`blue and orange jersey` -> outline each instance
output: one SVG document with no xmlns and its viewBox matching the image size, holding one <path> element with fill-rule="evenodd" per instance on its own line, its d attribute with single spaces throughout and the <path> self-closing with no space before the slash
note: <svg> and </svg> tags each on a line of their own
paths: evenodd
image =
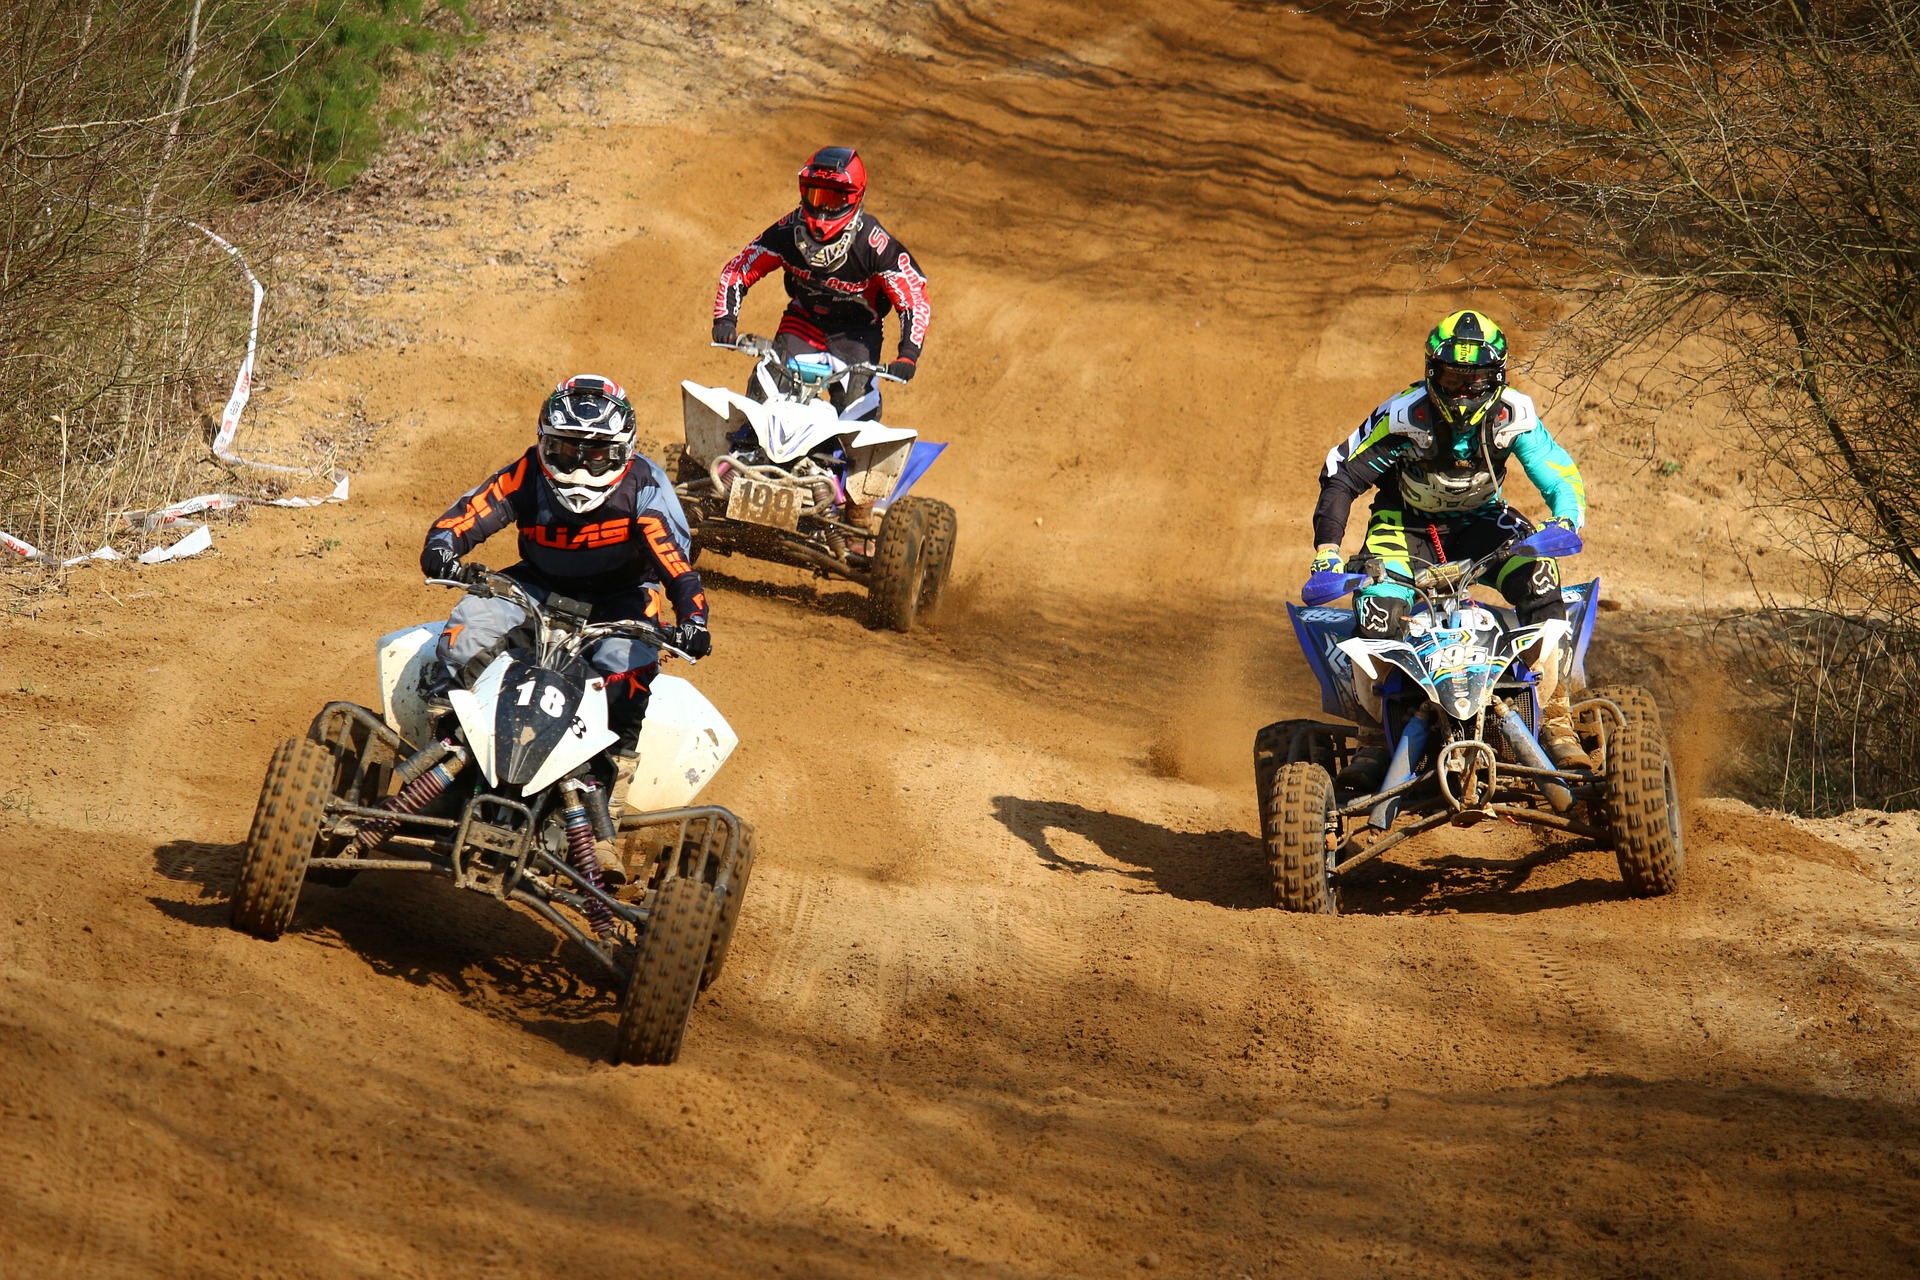
<svg viewBox="0 0 1920 1280">
<path fill-rule="evenodd" d="M 663 470 L 639 455 L 605 500 L 587 512 L 574 512 L 559 500 L 539 463 L 536 446 L 461 496 L 430 529 L 423 552 L 423 569 L 434 572 L 434 548 L 444 548 L 461 557 L 510 524 L 517 526 L 520 560 L 552 588 L 581 597 L 654 584 L 664 589 L 679 620 L 706 617 L 707 603 L 698 573 L 691 566 L 691 539 L 684 511 Z"/>
</svg>

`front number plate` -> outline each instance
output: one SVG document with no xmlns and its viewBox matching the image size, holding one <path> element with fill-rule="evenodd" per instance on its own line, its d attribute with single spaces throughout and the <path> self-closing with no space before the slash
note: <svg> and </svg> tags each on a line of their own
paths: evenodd
<svg viewBox="0 0 1920 1280">
<path fill-rule="evenodd" d="M 795 531 L 806 491 L 801 486 L 762 481 L 740 476 L 735 478 L 730 491 L 726 515 L 729 519 Z"/>
</svg>

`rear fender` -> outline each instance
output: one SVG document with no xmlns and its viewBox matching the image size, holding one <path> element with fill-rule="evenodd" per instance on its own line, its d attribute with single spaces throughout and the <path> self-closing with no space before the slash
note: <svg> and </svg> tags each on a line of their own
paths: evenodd
<svg viewBox="0 0 1920 1280">
<path fill-rule="evenodd" d="M 431 663 L 436 660 L 438 638 L 446 627 L 445 619 L 414 626 L 387 634 L 376 641 L 377 670 L 383 718 L 389 727 L 412 743 L 424 742 L 429 730 L 424 694 Z"/>
<path fill-rule="evenodd" d="M 915 440 L 897 481 L 884 503 L 876 505 L 876 511 L 882 511 L 893 502 L 904 496 L 947 447 L 946 443 L 933 443 Z"/>
<path fill-rule="evenodd" d="M 712 460 L 729 452 L 728 434 L 748 424 L 748 411 L 742 406 L 754 403 L 725 388 L 711 388 L 689 381 L 683 381 L 683 424 L 687 454 L 702 467 L 710 465 Z"/>
<path fill-rule="evenodd" d="M 646 812 L 689 806 L 728 758 L 739 740 L 724 717 L 689 681 L 669 675 L 659 675 L 653 680 L 648 708 L 639 740 L 637 768 L 624 800 L 629 813 Z"/>
<path fill-rule="evenodd" d="M 1573 672 L 1575 688 L 1584 687 L 1587 682 L 1584 670 L 1584 659 L 1594 631 L 1600 597 L 1600 577 L 1587 582 L 1564 588 L 1562 594 L 1569 607 L 1569 620 L 1573 628 L 1574 642 Z"/>
<path fill-rule="evenodd" d="M 1304 656 L 1321 688 L 1323 711 L 1356 721 L 1358 708 L 1354 693 L 1351 660 L 1341 649 L 1342 643 L 1353 635 L 1356 623 L 1352 610 L 1332 607 L 1303 607 L 1287 604 L 1288 613 Z"/>
</svg>

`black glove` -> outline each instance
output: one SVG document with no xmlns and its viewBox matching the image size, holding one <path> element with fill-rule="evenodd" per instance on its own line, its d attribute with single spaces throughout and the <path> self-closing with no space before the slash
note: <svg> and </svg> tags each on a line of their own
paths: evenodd
<svg viewBox="0 0 1920 1280">
<path fill-rule="evenodd" d="M 911 381 L 916 369 L 916 363 L 914 359 L 905 357 L 900 357 L 891 362 L 887 367 L 887 373 L 903 382 Z"/>
<path fill-rule="evenodd" d="M 704 619 L 692 618 L 677 623 L 673 630 L 675 646 L 692 659 L 706 658 L 713 651 L 710 633 Z"/>
<path fill-rule="evenodd" d="M 721 345 L 734 345 L 737 340 L 737 326 L 736 321 L 722 318 L 714 320 L 712 330 L 712 342 Z"/>
<path fill-rule="evenodd" d="M 421 558 L 421 569 L 428 579 L 461 580 L 462 563 L 451 546 L 431 541 L 423 550 Z"/>
</svg>

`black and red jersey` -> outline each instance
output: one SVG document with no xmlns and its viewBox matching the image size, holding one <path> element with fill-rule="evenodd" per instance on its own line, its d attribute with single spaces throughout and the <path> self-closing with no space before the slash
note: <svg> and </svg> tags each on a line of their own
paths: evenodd
<svg viewBox="0 0 1920 1280">
<path fill-rule="evenodd" d="M 585 512 L 573 512 L 558 499 L 539 463 L 536 446 L 457 500 L 430 530 L 421 563 L 430 576 L 436 571 L 435 547 L 447 548 L 460 558 L 510 523 L 518 525 L 521 560 L 552 588 L 581 598 L 658 583 L 672 601 L 676 620 L 706 619 L 707 603 L 698 573 L 691 566 L 690 535 L 683 508 L 662 469 L 639 455 L 605 501 Z"/>
<path fill-rule="evenodd" d="M 821 336 L 874 327 L 894 308 L 901 312 L 900 358 L 917 360 L 925 340 L 931 314 L 926 278 L 905 247 L 864 210 L 833 240 L 823 245 L 806 236 L 799 214 L 791 212 L 767 229 L 722 268 L 714 309 L 714 320 L 737 321 L 745 295 L 752 285 L 777 269 L 784 269 L 790 319 L 812 326 Z"/>
</svg>

